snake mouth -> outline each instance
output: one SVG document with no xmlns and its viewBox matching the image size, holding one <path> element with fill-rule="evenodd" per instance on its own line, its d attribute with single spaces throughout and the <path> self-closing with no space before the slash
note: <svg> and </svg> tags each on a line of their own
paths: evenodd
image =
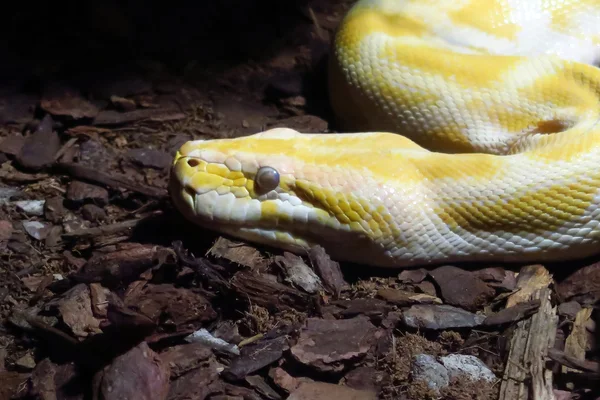
<svg viewBox="0 0 600 400">
<path fill-rule="evenodd" d="M 202 199 L 198 200 L 199 196 L 194 190 L 184 185 L 177 179 L 171 178 L 169 185 L 169 190 L 173 203 L 186 220 L 202 228 L 234 238 L 285 250 L 295 252 L 308 250 L 316 241 L 310 239 L 310 235 L 305 235 L 301 232 L 284 229 L 277 229 L 265 221 L 257 220 L 253 222 L 211 215 L 207 212 L 203 212 Z"/>
<path fill-rule="evenodd" d="M 292 251 L 307 250 L 316 240 L 310 240 L 310 232 L 303 232 L 309 227 L 297 221 L 288 221 L 288 223 L 273 224 L 272 220 L 264 217 L 264 203 L 257 199 L 249 197 L 237 198 L 231 193 L 221 193 L 217 190 L 199 191 L 194 187 L 193 176 L 190 172 L 190 168 L 195 169 L 199 160 L 181 155 L 177 153 L 171 170 L 168 188 L 174 207 L 189 221 L 202 228 L 247 241 Z"/>
</svg>

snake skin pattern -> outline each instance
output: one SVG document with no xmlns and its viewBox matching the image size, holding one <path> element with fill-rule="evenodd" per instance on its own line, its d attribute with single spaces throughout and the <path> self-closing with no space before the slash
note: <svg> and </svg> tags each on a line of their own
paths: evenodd
<svg viewBox="0 0 600 400">
<path fill-rule="evenodd" d="M 175 157 L 170 184 L 173 202 L 186 218 L 201 226 L 242 239 L 301 253 L 314 244 L 320 244 L 336 259 L 387 268 L 462 261 L 535 262 L 566 260 L 588 256 L 600 252 L 600 70 L 595 65 L 600 59 L 600 1 L 564 0 L 360 0 L 348 12 L 335 35 L 330 58 L 329 91 L 338 124 L 346 133 L 304 134 L 283 127 L 240 138 L 185 142 Z"/>
</svg>

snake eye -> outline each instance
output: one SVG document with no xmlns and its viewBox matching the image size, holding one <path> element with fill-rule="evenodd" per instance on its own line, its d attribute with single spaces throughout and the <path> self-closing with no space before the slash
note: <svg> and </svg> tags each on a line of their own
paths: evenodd
<svg viewBox="0 0 600 400">
<path fill-rule="evenodd" d="M 199 160 L 191 158 L 187 160 L 187 164 L 191 167 L 193 168 L 197 167 L 200 163 Z"/>
<path fill-rule="evenodd" d="M 279 174 L 277 170 L 271 167 L 261 167 L 258 171 L 256 175 L 255 181 L 257 185 L 261 190 L 266 191 L 272 190 L 276 188 L 279 184 L 280 178 Z"/>
</svg>

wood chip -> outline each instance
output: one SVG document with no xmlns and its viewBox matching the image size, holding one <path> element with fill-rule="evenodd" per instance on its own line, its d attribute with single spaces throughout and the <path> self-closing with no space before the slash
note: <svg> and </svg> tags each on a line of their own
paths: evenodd
<svg viewBox="0 0 600 400">
<path fill-rule="evenodd" d="M 588 361 L 587 360 L 583 361 L 565 354 L 564 352 L 554 348 L 548 350 L 548 357 L 553 360 L 563 365 L 568 367 L 572 370 L 576 370 L 593 373 L 600 378 L 600 363 L 596 362 Z"/>
<path fill-rule="evenodd" d="M 554 344 L 558 320 L 556 308 L 552 306 L 550 299 L 551 291 L 548 287 L 552 281 L 552 275 L 541 265 L 523 267 L 518 277 L 517 286 L 520 290 L 509 297 L 507 303 L 509 308 L 520 303 L 538 299 L 540 303 L 540 307 L 537 313 L 526 319 L 519 322 L 510 340 L 508 357 L 500 390 L 499 400 L 554 400 L 552 384 L 552 370 L 544 368 L 548 351 Z"/>
<path fill-rule="evenodd" d="M 128 112 L 121 112 L 110 110 L 105 110 L 98 113 L 93 122 L 93 126 L 114 126 L 123 125 L 134 122 L 143 121 L 150 121 L 159 122 L 180 120 L 186 118 L 185 114 L 175 110 L 163 109 L 145 109 L 141 110 L 136 110 Z"/>
<path fill-rule="evenodd" d="M 534 294 L 540 290 L 548 287 L 552 282 L 552 277 L 546 268 L 541 265 L 533 265 L 522 268 L 520 272 L 517 281 L 517 287 L 518 291 L 510 296 L 507 301 L 506 307 L 508 308 L 520 303 L 531 300 L 535 297 Z"/>
<path fill-rule="evenodd" d="M 531 301 L 518 304 L 508 308 L 506 308 L 496 313 L 487 316 L 481 325 L 490 326 L 502 325 L 519 321 L 532 315 L 538 310 L 541 302 L 537 299 Z"/>
<path fill-rule="evenodd" d="M 169 365 L 162 361 L 159 355 L 152 350 L 147 343 L 143 342 L 124 354 L 117 357 L 111 363 L 94 376 L 94 399 L 128 399 L 151 400 L 163 400 L 167 398 L 170 386 L 170 370 Z"/>
<path fill-rule="evenodd" d="M 291 283 L 294 287 L 298 287 L 309 293 L 313 294 L 322 289 L 321 281 L 315 273 L 304 261 L 301 257 L 288 252 L 284 252 L 283 256 L 275 256 L 274 261 L 281 269 L 284 272 L 286 281 Z"/>
<path fill-rule="evenodd" d="M 411 292 L 397 289 L 387 288 L 382 288 L 377 291 L 377 296 L 385 300 L 390 303 L 400 306 L 406 306 L 414 304 L 443 304 L 442 300 L 436 297 L 425 294 Z"/>
<path fill-rule="evenodd" d="M 39 170 L 52 164 L 55 159 L 55 155 L 61 147 L 59 135 L 53 129 L 53 121 L 50 115 L 46 115 L 42 120 L 37 129 L 32 135 L 26 137 L 18 155 L 16 157 L 18 164 L 27 169 L 35 170 Z"/>
<path fill-rule="evenodd" d="M 262 274 L 258 274 L 246 271 L 240 271 L 234 275 L 230 283 L 232 288 L 236 293 L 240 300 L 247 301 L 251 303 L 271 310 L 280 311 L 293 309 L 305 311 L 313 307 L 313 302 L 310 296 L 298 290 L 266 278 Z"/>
<path fill-rule="evenodd" d="M 62 171 L 75 178 L 86 180 L 102 184 L 109 187 L 126 189 L 135 192 L 148 196 L 158 198 L 166 198 L 168 195 L 167 190 L 154 187 L 135 183 L 128 179 L 126 176 L 112 173 L 111 175 L 80 164 L 72 163 L 61 163 L 57 165 Z"/>
<path fill-rule="evenodd" d="M 340 292 L 349 286 L 345 281 L 339 265 L 340 264 L 330 259 L 324 248 L 320 246 L 315 246 L 310 249 L 309 254 L 310 259 L 313 265 L 314 270 L 321 279 L 325 287 L 331 291 L 336 299 L 339 297 Z"/>
<path fill-rule="evenodd" d="M 247 376 L 277 361 L 283 356 L 283 352 L 289 348 L 288 341 L 285 335 L 277 338 L 258 342 L 242 347 L 241 355 L 233 360 L 227 368 L 222 372 L 222 376 L 229 380 L 235 381 L 243 379 Z"/>
<path fill-rule="evenodd" d="M 589 307 L 581 309 L 576 315 L 571 332 L 566 340 L 564 350 L 565 354 L 581 361 L 585 361 L 585 358 L 587 346 L 587 339 L 586 324 L 590 321 L 593 309 L 594 308 Z M 563 373 L 576 372 L 576 370 L 563 366 Z"/>
<path fill-rule="evenodd" d="M 263 270 L 268 265 L 268 260 L 263 257 L 257 249 L 243 242 L 235 242 L 223 237 L 219 237 L 215 242 L 211 248 L 207 251 L 206 255 L 218 258 L 222 258 L 239 265 L 253 269 Z"/>
</svg>

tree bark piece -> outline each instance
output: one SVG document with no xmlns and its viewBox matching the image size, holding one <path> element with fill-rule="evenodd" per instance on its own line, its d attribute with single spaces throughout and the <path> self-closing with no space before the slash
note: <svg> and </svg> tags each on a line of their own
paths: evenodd
<svg viewBox="0 0 600 400">
<path fill-rule="evenodd" d="M 240 271 L 234 275 L 230 282 L 231 288 L 236 294 L 239 299 L 244 300 L 256 305 L 275 311 L 281 311 L 293 309 L 300 311 L 307 311 L 315 305 L 310 296 L 296 289 L 269 279 L 265 275 L 244 271 Z"/>
<path fill-rule="evenodd" d="M 552 281 L 552 277 L 542 265 L 535 265 L 522 268 L 516 286 L 521 289 L 510 297 L 507 302 L 507 307 L 514 306 L 519 303 L 535 300 L 541 301 L 538 312 L 518 323 L 509 344 L 510 348 L 502 382 L 499 400 L 555 400 L 552 385 L 552 371 L 545 368 L 545 362 L 548 355 L 548 349 L 553 346 L 557 327 L 558 319 L 556 308 L 552 306 L 550 299 L 551 291 L 548 287 Z"/>
<path fill-rule="evenodd" d="M 585 361 L 587 342 L 586 324 L 589 322 L 593 310 L 590 306 L 582 309 L 577 313 L 570 335 L 566 339 L 564 352 L 565 354 L 581 361 Z M 563 366 L 563 373 L 573 372 L 577 372 L 577 370 L 566 367 L 568 366 Z"/>
</svg>

